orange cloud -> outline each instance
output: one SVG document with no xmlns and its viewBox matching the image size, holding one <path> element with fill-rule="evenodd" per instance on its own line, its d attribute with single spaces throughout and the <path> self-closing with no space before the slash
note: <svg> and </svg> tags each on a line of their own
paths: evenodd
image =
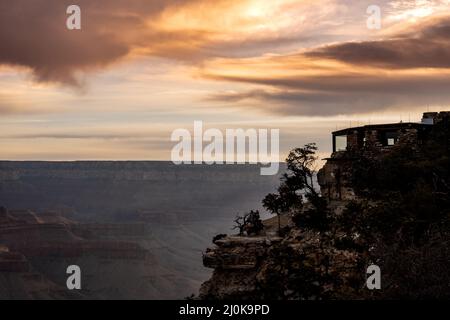
<svg viewBox="0 0 450 320">
<path fill-rule="evenodd" d="M 295 31 L 308 31 L 312 26 L 303 22 L 320 13 L 319 4 L 310 4 L 303 0 L 262 1 L 258 0 L 170 0 L 151 1 L 145 0 L 78 0 L 82 15 L 82 30 L 70 31 L 66 29 L 66 9 L 73 1 L 63 0 L 6 0 L 0 0 L 0 64 L 14 65 L 29 68 L 37 80 L 43 82 L 56 82 L 72 85 L 80 85 L 82 73 L 103 68 L 132 54 L 142 54 L 167 58 L 188 62 L 201 62 L 208 58 L 242 56 L 250 53 L 254 55 L 280 44 L 284 44 L 308 38 Z M 320 5 L 328 3 L 335 0 L 323 0 Z"/>
<path fill-rule="evenodd" d="M 427 105 L 450 105 L 450 94 L 448 90 L 450 80 L 450 16 L 428 19 L 407 32 L 396 33 L 375 41 L 345 42 L 316 48 L 289 55 L 277 55 L 254 59 L 217 59 L 206 64 L 202 71 L 203 76 L 210 79 L 253 85 L 254 89 L 238 92 L 220 92 L 210 96 L 209 100 L 244 104 L 250 107 L 255 106 L 274 112 L 285 114 L 312 115 L 334 115 L 364 113 L 390 108 L 422 108 Z"/>
<path fill-rule="evenodd" d="M 41 81 L 60 82 L 72 85 L 79 84 L 77 73 L 87 71 L 108 65 L 126 56 L 147 37 L 157 40 L 152 34 L 152 30 L 147 30 L 146 21 L 159 14 L 168 7 L 182 5 L 194 0 L 166 0 L 156 1 L 134 0 L 116 0 L 102 1 L 78 0 L 77 4 L 82 8 L 82 30 L 70 31 L 66 29 L 66 8 L 74 1 L 64 0 L 35 0 L 31 2 L 26 0 L 0 0 L 0 64 L 17 65 L 27 67 L 32 70 L 37 80 Z M 147 44 L 151 46 L 151 40 Z"/>
</svg>

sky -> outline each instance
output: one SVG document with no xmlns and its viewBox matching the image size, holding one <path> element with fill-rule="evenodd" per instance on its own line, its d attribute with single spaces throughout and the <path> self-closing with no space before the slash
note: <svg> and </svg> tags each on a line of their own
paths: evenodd
<svg viewBox="0 0 450 320">
<path fill-rule="evenodd" d="M 406 1 L 324 0 L 311 1 L 295 0 L 69 0 L 0 0 L 0 160 L 170 160 L 170 152 L 174 144 L 170 139 L 171 133 L 178 128 L 193 130 L 193 121 L 202 120 L 206 128 L 280 129 L 282 158 L 292 149 L 310 142 L 317 142 L 321 157 L 331 152 L 331 132 L 337 129 L 366 124 L 420 120 L 423 111 L 450 110 L 450 0 L 435 1 L 427 0 Z M 81 8 L 81 30 L 66 29 L 67 7 L 73 3 Z M 377 5 L 381 11 L 381 29 L 367 28 L 368 6 Z"/>
</svg>

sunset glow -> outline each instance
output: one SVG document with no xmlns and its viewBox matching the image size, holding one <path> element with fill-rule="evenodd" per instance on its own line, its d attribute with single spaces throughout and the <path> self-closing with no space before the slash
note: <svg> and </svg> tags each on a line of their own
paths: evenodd
<svg viewBox="0 0 450 320">
<path fill-rule="evenodd" d="M 3 159 L 69 160 L 80 159 L 169 159 L 170 132 L 176 128 L 190 126 L 195 119 L 224 128 L 259 124 L 281 129 L 283 156 L 291 148 L 310 141 L 313 132 L 324 155 L 330 151 L 329 132 L 353 122 L 374 122 L 377 118 L 394 122 L 406 119 L 418 121 L 422 111 L 448 109 L 450 94 L 447 89 L 450 82 L 450 18 L 449 1 L 378 1 L 382 12 L 382 29 L 370 30 L 366 25 L 368 1 L 323 0 L 314 2 L 294 0 L 263 1 L 259 0 L 208 1 L 202 0 L 171 1 L 115 0 L 102 7 L 88 0 L 78 1 L 83 13 L 83 29 L 76 33 L 65 29 L 67 1 L 58 1 L 49 9 L 39 9 L 46 0 L 36 0 L 36 6 L 26 7 L 23 1 L 0 0 L 0 130 L 0 148 Z M 23 10 L 23 19 L 14 18 L 12 13 Z"/>
</svg>

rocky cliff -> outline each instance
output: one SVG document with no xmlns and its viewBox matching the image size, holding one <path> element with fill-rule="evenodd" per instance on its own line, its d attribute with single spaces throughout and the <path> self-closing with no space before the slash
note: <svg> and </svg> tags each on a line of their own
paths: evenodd
<svg viewBox="0 0 450 320">
<path fill-rule="evenodd" d="M 204 265 L 214 269 L 213 276 L 201 286 L 200 299 L 437 299 L 448 299 L 450 295 L 450 275 L 448 271 L 450 260 L 450 112 L 441 112 L 431 126 L 427 124 L 390 124 L 347 129 L 333 134 L 341 136 L 345 132 L 350 147 L 333 153 L 319 174 L 322 195 L 313 186 L 316 146 L 312 144 L 293 150 L 287 158 L 288 172 L 282 180 L 277 193 L 268 195 L 264 200 L 266 208 L 288 220 L 275 231 L 273 221 L 267 220 L 258 235 L 225 236 L 215 237 L 214 246 L 204 254 Z M 368 275 L 369 266 L 379 271 L 377 286 L 367 285 L 374 279 Z"/>
<path fill-rule="evenodd" d="M 307 278 L 310 274 L 340 278 L 340 297 L 355 298 L 358 292 L 341 288 L 349 288 L 348 284 L 357 281 L 361 282 L 363 277 L 359 276 L 361 269 L 358 265 L 358 256 L 353 252 L 333 248 L 323 243 L 320 234 L 296 228 L 288 216 L 283 216 L 284 226 L 288 225 L 290 229 L 283 237 L 275 236 L 274 219 L 264 221 L 266 235 L 253 237 L 235 236 L 229 236 L 214 242 L 216 246 L 207 250 L 203 259 L 205 266 L 214 269 L 212 277 L 201 286 L 199 298 L 208 300 L 237 299 L 249 300 L 260 299 L 319 299 L 318 292 L 325 293 L 319 287 L 319 282 L 311 283 L 311 287 L 299 292 L 298 287 L 303 285 L 303 277 Z M 330 284 L 325 288 L 325 292 L 332 292 L 339 289 Z"/>
</svg>

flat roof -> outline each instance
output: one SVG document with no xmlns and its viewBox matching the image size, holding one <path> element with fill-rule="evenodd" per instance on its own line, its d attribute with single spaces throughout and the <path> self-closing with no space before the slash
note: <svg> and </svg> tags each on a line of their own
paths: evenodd
<svg viewBox="0 0 450 320">
<path fill-rule="evenodd" d="M 376 129 L 394 129 L 392 130 L 398 129 L 414 127 L 428 127 L 430 126 L 422 123 L 410 122 L 398 122 L 400 123 L 383 124 L 363 125 L 365 126 L 352 127 L 344 129 L 338 130 L 331 133 L 334 135 L 342 135 L 347 134 L 351 131 L 364 131 Z"/>
</svg>

